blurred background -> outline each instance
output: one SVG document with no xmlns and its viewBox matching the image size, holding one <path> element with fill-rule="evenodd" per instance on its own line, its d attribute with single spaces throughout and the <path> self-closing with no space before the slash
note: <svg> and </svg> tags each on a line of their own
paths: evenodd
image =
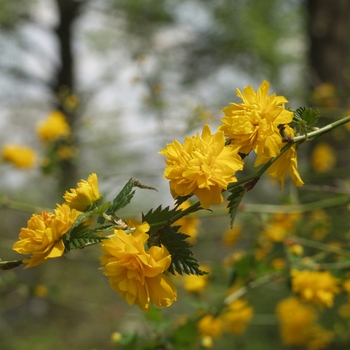
<svg viewBox="0 0 350 350">
<path fill-rule="evenodd" d="M 17 259 L 18 255 L 10 249 L 33 212 L 62 203 L 64 192 L 93 172 L 98 173 L 100 189 L 111 200 L 131 177 L 146 185 L 156 187 L 159 192 L 138 190 L 131 205 L 125 209 L 124 216 L 140 218 L 141 213 L 159 205 L 173 205 L 167 181 L 163 179 L 164 160 L 157 152 L 175 139 L 182 142 L 185 135 L 192 135 L 208 123 L 214 130 L 221 123 L 222 109 L 231 102 L 237 102 L 236 88 L 242 89 L 248 85 L 258 88 L 264 79 L 271 83 L 270 93 L 286 96 L 289 108 L 295 109 L 302 105 L 317 107 L 321 112 L 320 126 L 349 114 L 349 36 L 350 2 L 346 0 L 261 0 L 0 0 L 0 146 L 11 143 L 30 147 L 36 151 L 36 162 L 30 169 L 19 168 L 4 160 L 0 164 L 0 255 L 3 260 Z M 100 252 L 97 247 L 70 253 L 65 257 L 28 270 L 21 267 L 0 273 L 0 348 L 6 350 L 36 349 L 114 349 L 110 336 L 117 331 L 149 331 L 144 317 L 136 307 L 129 308 L 109 286 L 108 281 L 98 269 Z M 303 201 L 328 198 L 338 188 L 350 189 L 349 127 L 344 126 L 320 140 L 322 148 L 315 142 L 301 147 L 299 154 L 301 176 L 306 185 L 299 190 L 288 186 L 282 193 L 278 184 L 264 178 L 245 199 L 246 203 L 272 204 L 289 203 L 297 198 Z M 283 349 L 273 313 L 277 291 L 266 287 L 249 297 L 251 304 L 258 297 L 256 316 L 246 333 L 234 340 L 237 349 Z M 221 264 L 221 257 L 233 250 L 222 243 L 222 233 L 229 225 L 229 219 L 219 210 L 207 218 L 202 218 L 195 250 L 199 261 L 214 266 Z M 65 115 L 73 135 L 64 144 L 70 151 L 56 158 L 58 144 L 48 146 L 38 136 L 38 126 L 55 110 Z M 342 210 L 328 213 L 335 223 L 329 231 L 341 235 L 350 234 Z M 209 301 L 220 295 L 223 271 L 218 268 L 218 275 L 212 279 Z M 247 220 L 245 246 L 259 229 L 252 224 L 252 218 L 238 213 L 238 221 Z M 167 317 L 176 317 L 186 312 L 187 304 L 180 299 L 177 306 L 164 311 Z M 212 254 L 213 243 L 222 254 Z M 252 171 L 253 160 L 248 163 L 246 173 Z M 266 298 L 262 304 L 260 292 Z"/>
</svg>

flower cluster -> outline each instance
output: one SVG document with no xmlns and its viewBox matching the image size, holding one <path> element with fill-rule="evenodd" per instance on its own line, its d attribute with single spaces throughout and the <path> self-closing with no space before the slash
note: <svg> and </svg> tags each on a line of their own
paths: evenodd
<svg viewBox="0 0 350 350">
<path fill-rule="evenodd" d="M 223 309 L 221 313 L 216 317 L 210 314 L 206 315 L 200 319 L 197 325 L 198 330 L 201 336 L 204 337 L 208 336 L 216 339 L 220 337 L 224 332 L 234 335 L 238 335 L 243 333 L 246 329 L 250 321 L 253 316 L 253 308 L 248 305 L 247 301 L 241 299 L 237 299 Z"/>
<path fill-rule="evenodd" d="M 317 323 L 317 313 L 311 306 L 302 304 L 297 298 L 292 297 L 283 300 L 277 305 L 276 312 L 279 320 L 281 332 L 281 337 L 284 344 L 290 346 L 306 346 L 307 349 L 312 350 L 324 349 L 331 341 L 334 335 L 331 331 L 325 329 Z"/>
<path fill-rule="evenodd" d="M 293 269 L 291 272 L 292 280 L 292 288 L 293 292 L 299 295 L 304 300 L 311 303 L 322 307 L 326 306 L 332 308 L 333 304 L 334 295 L 340 292 L 339 284 L 339 280 L 334 277 L 327 271 L 323 272 L 303 270 L 301 271 Z"/>
<path fill-rule="evenodd" d="M 240 156 L 249 154 L 253 150 L 257 155 L 255 166 L 266 163 L 275 157 L 279 157 L 269 168 L 269 175 L 280 180 L 283 189 L 287 171 L 296 186 L 302 186 L 303 182 L 298 172 L 296 146 L 295 144 L 285 150 L 287 140 L 292 140 L 294 136 L 294 130 L 288 125 L 293 119 L 293 112 L 285 109 L 285 105 L 288 101 L 282 96 L 268 95 L 269 83 L 264 81 L 256 93 L 251 86 L 244 88 L 243 93 L 237 90 L 237 95 L 244 101 L 240 104 L 234 103 L 222 110 L 225 115 L 222 119 L 223 124 L 219 126 L 218 131 L 212 135 L 209 126 L 205 124 L 201 137 L 198 132 L 195 137 L 186 137 L 183 145 L 176 140 L 158 153 L 166 156 L 165 161 L 167 165 L 164 172 L 164 177 L 170 181 L 170 190 L 173 197 L 196 195 L 203 208 L 207 209 L 211 205 L 220 204 L 223 200 L 221 192 L 227 189 L 229 184 L 237 181 L 235 176 L 236 172 L 243 169 L 243 162 Z"/>
<path fill-rule="evenodd" d="M 43 211 L 42 214 L 33 214 L 29 221 L 27 228 L 22 228 L 19 236 L 19 240 L 13 245 L 13 249 L 21 254 L 32 254 L 32 256 L 23 260 L 24 263 L 28 263 L 26 268 L 35 266 L 47 262 L 47 259 L 60 257 L 64 254 L 65 248 L 63 239 L 70 229 L 74 222 L 83 211 L 83 206 L 88 206 L 98 199 L 100 196 L 98 192 L 98 182 L 96 174 L 90 174 L 88 182 L 82 180 L 78 185 L 78 189 L 74 190 L 69 194 L 65 194 L 66 203 L 57 206 L 54 213 Z"/>
</svg>

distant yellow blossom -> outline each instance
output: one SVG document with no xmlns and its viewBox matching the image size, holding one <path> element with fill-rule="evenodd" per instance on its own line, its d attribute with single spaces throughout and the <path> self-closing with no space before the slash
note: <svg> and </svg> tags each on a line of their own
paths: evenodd
<svg viewBox="0 0 350 350">
<path fill-rule="evenodd" d="M 290 346 L 305 346 L 309 350 L 321 350 L 329 344 L 334 336 L 332 332 L 325 329 L 317 324 L 317 314 L 311 306 L 302 304 L 297 298 L 292 297 L 282 300 L 277 306 L 276 311 L 280 326 L 281 337 L 284 344 Z"/>
<path fill-rule="evenodd" d="M 350 297 L 350 279 L 347 279 L 343 281 L 343 288 L 349 295 Z"/>
<path fill-rule="evenodd" d="M 2 148 L 2 159 L 5 161 L 10 162 L 19 168 L 30 168 L 34 166 L 36 158 L 36 153 L 33 149 L 29 147 L 12 144 L 5 144 Z"/>
<path fill-rule="evenodd" d="M 193 215 L 188 215 L 174 222 L 173 226 L 181 226 L 180 231 L 182 233 L 189 235 L 187 239 L 188 242 L 192 244 L 196 242 L 198 232 L 198 228 L 200 224 L 200 220 L 196 217 Z M 191 203 L 188 201 L 184 201 L 178 208 L 178 210 L 184 210 L 190 207 Z"/>
<path fill-rule="evenodd" d="M 47 118 L 38 124 L 37 128 L 37 132 L 40 139 L 45 142 L 53 142 L 62 137 L 67 137 L 70 133 L 70 128 L 63 113 L 59 111 L 52 111 L 47 117 Z"/>
<path fill-rule="evenodd" d="M 312 238 L 316 240 L 321 240 L 331 231 L 332 227 L 332 223 L 331 218 L 327 213 L 326 211 L 322 209 L 317 209 L 319 210 L 315 210 L 309 215 L 307 223 L 307 228 L 309 232 L 312 232 Z"/>
<path fill-rule="evenodd" d="M 267 223 L 263 228 L 262 233 L 271 240 L 275 242 L 281 242 L 285 239 L 287 235 L 295 232 L 295 223 L 300 219 L 300 214 L 296 213 L 274 213 L 271 217 Z"/>
<path fill-rule="evenodd" d="M 225 330 L 230 333 L 235 335 L 242 334 L 246 329 L 250 321 L 253 316 L 253 308 L 248 305 L 247 301 L 242 299 L 238 299 L 234 301 L 224 309 L 222 316 L 224 323 Z"/>
<path fill-rule="evenodd" d="M 271 261 L 271 266 L 275 268 L 276 270 L 280 270 L 285 268 L 287 264 L 286 260 L 282 258 L 276 258 Z"/>
<path fill-rule="evenodd" d="M 213 346 L 213 338 L 211 336 L 207 335 L 208 336 L 203 336 L 201 340 L 201 344 L 202 348 L 208 349 L 206 348 L 212 348 Z"/>
<path fill-rule="evenodd" d="M 332 108 L 336 108 L 339 104 L 339 99 L 336 95 L 336 89 L 334 85 L 330 83 L 323 83 L 315 88 L 312 95 L 312 102 L 319 107 Z"/>
<path fill-rule="evenodd" d="M 201 276 L 193 275 L 185 275 L 183 278 L 184 287 L 186 291 L 191 293 L 198 294 L 204 291 L 205 288 L 208 284 L 209 278 L 209 274 Z M 206 266 L 200 266 L 200 269 L 209 272 L 210 269 Z"/>
<path fill-rule="evenodd" d="M 44 285 L 41 284 L 37 285 L 34 289 L 34 294 L 39 297 L 41 298 L 45 298 L 46 297 L 48 293 L 48 288 Z"/>
<path fill-rule="evenodd" d="M 319 172 L 326 172 L 334 168 L 334 167 L 336 163 L 336 154 L 334 150 L 330 145 L 325 142 L 319 142 L 315 147 L 312 152 L 311 159 L 312 168 L 316 171 Z"/>
<path fill-rule="evenodd" d="M 28 222 L 28 228 L 22 228 L 19 236 L 20 240 L 13 244 L 13 249 L 21 254 L 32 254 L 32 256 L 23 260 L 23 262 L 28 264 L 25 268 L 32 267 L 47 262 L 47 258 L 56 258 L 62 256 L 65 248 L 62 238 L 69 230 L 75 220 L 81 213 L 73 209 L 72 211 L 66 204 L 58 205 L 54 213 L 50 213 L 43 211 L 41 215 L 34 213 Z"/>
<path fill-rule="evenodd" d="M 278 128 L 279 124 L 287 124 L 291 122 L 293 118 L 293 113 L 285 109 L 284 104 L 288 102 L 283 96 L 276 96 L 276 94 L 269 96 L 268 92 L 270 85 L 267 81 L 263 81 L 256 93 L 252 86 L 245 87 L 242 94 L 240 90 L 236 90 L 237 94 L 243 101 L 241 104 L 233 103 L 222 110 L 225 116 L 222 120 L 224 124 L 219 127 L 232 142 L 234 144 L 238 146 L 241 153 L 247 154 L 253 149 L 258 156 L 263 154 L 267 157 L 274 157 L 280 152 L 280 145 L 282 137 Z"/>
<path fill-rule="evenodd" d="M 333 306 L 334 295 L 339 293 L 340 291 L 338 284 L 339 284 L 339 280 L 334 277 L 327 271 L 323 272 L 303 270 L 301 271 L 293 269 L 291 272 L 292 280 L 292 288 L 293 292 L 299 295 L 302 299 L 306 301 L 322 307 L 324 306 L 331 307 Z"/>
<path fill-rule="evenodd" d="M 165 162 L 167 163 L 164 173 L 164 177 L 170 180 L 170 188 L 172 197 L 185 196 L 193 194 L 197 196 L 203 208 L 207 209 L 212 205 L 223 203 L 222 190 L 226 189 L 229 183 L 238 181 L 234 175 L 237 171 L 243 169 L 243 163 L 235 148 L 231 146 L 225 146 L 225 139 L 222 131 L 212 135 L 209 126 L 205 124 L 201 137 L 198 132 L 194 137 L 186 137 L 183 145 L 176 140 L 158 153 L 166 156 Z"/>
<path fill-rule="evenodd" d="M 171 256 L 165 247 L 152 246 L 149 250 L 145 251 L 145 245 L 149 237 L 147 233 L 149 229 L 149 224 L 145 222 L 135 228 L 137 229 L 131 234 L 127 234 L 122 230 L 115 230 L 116 236 L 102 242 L 101 244 L 104 254 L 100 258 L 104 274 L 109 277 L 109 281 L 112 288 L 118 292 L 120 296 L 124 298 L 129 305 L 137 304 L 143 312 L 148 312 L 152 301 L 158 307 L 166 307 L 171 305 L 177 298 L 177 292 L 175 287 L 169 278 L 164 273 L 170 265 L 171 261 Z"/>
<path fill-rule="evenodd" d="M 78 150 L 76 147 L 65 145 L 63 145 L 58 148 L 58 155 L 60 159 L 67 159 L 74 158 L 77 154 Z"/>
<path fill-rule="evenodd" d="M 302 245 L 298 244 L 292 244 L 288 246 L 288 248 L 289 252 L 296 256 L 300 256 L 302 255 L 304 250 Z"/>
<path fill-rule="evenodd" d="M 242 229 L 241 225 L 239 223 L 235 223 L 233 227 L 226 230 L 223 235 L 223 242 L 226 246 L 230 247 L 234 246 L 241 237 L 241 233 Z"/>
<path fill-rule="evenodd" d="M 72 208 L 80 211 L 84 211 L 94 202 L 98 200 L 101 196 L 98 190 L 98 179 L 97 174 L 93 173 L 88 176 L 88 181 L 82 179 L 78 184 L 78 188 L 69 190 L 70 192 L 66 191 L 65 195 L 63 197 L 68 205 Z"/>
<path fill-rule="evenodd" d="M 210 314 L 208 314 L 201 318 L 197 324 L 198 329 L 200 334 L 203 336 L 210 336 L 215 339 L 219 338 L 222 335 L 224 326 L 223 320 L 219 317 L 215 317 Z"/>
</svg>

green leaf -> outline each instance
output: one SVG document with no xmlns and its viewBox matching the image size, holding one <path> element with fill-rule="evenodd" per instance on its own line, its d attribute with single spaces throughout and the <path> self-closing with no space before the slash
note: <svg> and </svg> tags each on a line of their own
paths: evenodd
<svg viewBox="0 0 350 350">
<path fill-rule="evenodd" d="M 185 196 L 180 196 L 175 198 L 175 207 L 177 208 L 183 203 L 189 199 L 191 196 L 192 198 L 192 193 L 191 195 Z"/>
<path fill-rule="evenodd" d="M 172 210 L 169 206 L 163 209 L 161 205 L 155 209 L 151 209 L 145 214 L 142 213 L 142 222 L 146 221 L 150 224 L 151 228 L 149 232 L 148 232 L 151 237 L 160 230 L 158 229 L 162 227 L 168 226 L 183 217 L 187 215 L 195 212 L 202 208 L 198 205 L 192 206 L 184 210 L 179 210 L 177 205 Z M 177 216 L 174 218 L 175 214 Z"/>
<path fill-rule="evenodd" d="M 140 182 L 136 180 L 131 178 L 125 185 L 118 195 L 115 197 L 112 203 L 104 212 L 108 215 L 112 215 L 129 204 L 135 193 L 133 190 L 134 187 L 139 187 L 137 188 L 156 190 L 155 188 L 141 184 Z M 100 216 L 97 221 L 101 224 L 105 223 L 105 218 L 102 216 Z"/>
<path fill-rule="evenodd" d="M 249 276 L 255 269 L 255 259 L 253 255 L 254 254 L 246 254 L 239 260 L 235 262 L 234 267 L 236 277 L 240 277 L 245 278 Z"/>
<path fill-rule="evenodd" d="M 152 305 L 149 310 L 149 312 L 145 313 L 145 318 L 150 321 L 157 323 L 159 323 L 163 321 L 163 317 L 162 313 L 160 309 L 155 307 Z"/>
<path fill-rule="evenodd" d="M 290 125 L 296 132 L 298 135 L 305 134 L 310 131 L 311 127 L 317 122 L 320 116 L 320 111 L 305 107 L 299 107 L 298 109 L 294 111 L 294 116 L 292 121 Z"/>
<path fill-rule="evenodd" d="M 83 223 L 81 223 L 73 227 L 65 237 L 64 241 L 65 247 L 65 251 L 66 253 L 74 249 L 81 249 L 88 245 L 95 244 L 99 243 L 107 237 L 97 235 L 92 231 Z"/>
<path fill-rule="evenodd" d="M 148 232 L 150 236 L 152 236 L 154 232 L 159 230 L 159 227 L 166 226 L 167 224 L 174 215 L 176 212 L 176 208 L 170 209 L 170 207 L 169 206 L 163 209 L 161 205 L 156 208 L 157 209 L 152 209 L 150 210 L 145 214 L 142 213 L 142 222 L 146 221 L 146 222 L 152 226 L 149 232 Z M 157 223 L 159 223 L 158 227 Z"/>
<path fill-rule="evenodd" d="M 192 246 L 185 240 L 190 236 L 185 234 L 178 232 L 179 227 L 169 226 L 160 230 L 158 234 L 158 245 L 163 244 L 167 249 L 171 255 L 172 259 L 171 265 L 168 269 L 169 272 L 175 275 L 175 271 L 176 272 L 182 275 L 184 274 L 193 274 L 198 276 L 202 276 L 207 274 L 207 272 L 200 270 L 198 262 L 190 248 Z"/>
<path fill-rule="evenodd" d="M 185 350 L 190 349 L 193 347 L 193 343 L 196 341 L 198 332 L 197 326 L 195 321 L 190 319 L 184 324 L 183 324 L 172 332 L 171 336 L 171 340 L 174 345 L 174 348 L 180 350 Z"/>
<path fill-rule="evenodd" d="M 230 194 L 228 198 L 228 202 L 227 208 L 229 209 L 230 219 L 230 224 L 231 228 L 232 228 L 234 221 L 238 208 L 238 207 L 244 196 L 247 191 L 247 189 L 241 186 L 237 186 L 230 190 Z"/>
</svg>

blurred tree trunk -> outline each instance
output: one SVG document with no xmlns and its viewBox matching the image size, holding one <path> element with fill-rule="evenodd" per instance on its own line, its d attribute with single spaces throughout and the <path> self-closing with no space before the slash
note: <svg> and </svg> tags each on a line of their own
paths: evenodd
<svg viewBox="0 0 350 350">
<path fill-rule="evenodd" d="M 76 125 L 77 115 L 76 111 L 67 111 L 62 104 L 62 98 L 60 98 L 60 92 L 63 88 L 69 94 L 74 94 L 75 88 L 75 78 L 74 73 L 75 69 L 74 64 L 75 64 L 73 48 L 72 47 L 72 41 L 73 25 L 76 18 L 77 18 L 84 3 L 83 1 L 67 0 L 55 0 L 57 5 L 59 20 L 55 31 L 59 46 L 59 51 L 60 65 L 57 70 L 52 85 L 53 94 L 58 97 L 56 100 L 57 102 L 56 109 L 60 110 L 64 113 L 71 128 L 73 137 L 70 146 L 77 146 L 78 141 L 76 137 L 75 129 Z M 77 167 L 72 158 L 60 160 L 59 190 L 62 192 L 72 187 L 75 187 L 77 179 Z"/>
<path fill-rule="evenodd" d="M 314 87 L 323 83 L 331 83 L 338 89 L 342 96 L 348 96 L 349 88 L 349 73 L 348 69 L 349 55 L 349 32 L 350 4 L 350 0 L 307 0 L 308 22 L 308 33 L 310 41 L 309 50 L 309 63 L 311 74 L 311 85 Z"/>
</svg>

